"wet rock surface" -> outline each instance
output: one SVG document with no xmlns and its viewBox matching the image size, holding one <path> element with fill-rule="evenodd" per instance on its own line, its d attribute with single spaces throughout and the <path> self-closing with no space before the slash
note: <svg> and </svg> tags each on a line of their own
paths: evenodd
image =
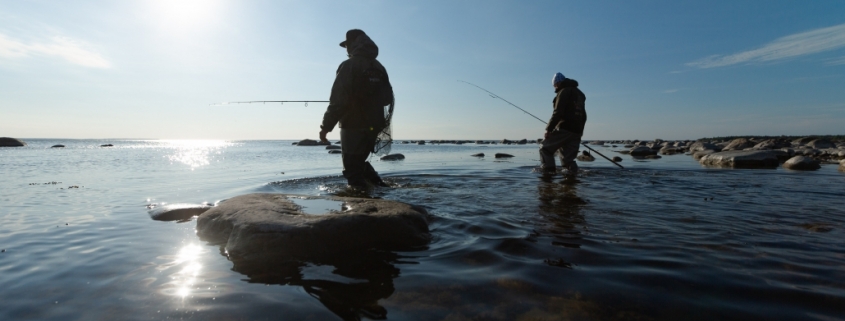
<svg viewBox="0 0 845 321">
<path fill-rule="evenodd" d="M 323 146 L 331 144 L 328 142 L 322 142 L 314 140 L 309 139 L 305 139 L 296 143 L 297 146 Z"/>
<path fill-rule="evenodd" d="M 265 262 L 271 257 L 280 262 L 300 260 L 319 260 L 329 258 L 340 253 L 368 249 L 395 250 L 406 249 L 426 245 L 430 240 L 426 211 L 420 207 L 389 200 L 341 197 L 308 197 L 295 195 L 258 193 L 239 196 L 226 200 L 197 218 L 197 235 L 204 240 L 223 245 L 232 260 L 260 260 Z M 335 201 L 343 203 L 342 210 L 319 214 L 305 214 L 302 207 L 291 201 L 292 197 Z"/>
<path fill-rule="evenodd" d="M 153 220 L 164 221 L 186 221 L 191 219 L 192 217 L 197 216 L 212 208 L 212 206 L 207 204 L 167 204 L 169 205 L 157 206 L 151 205 L 147 208 L 151 208 L 148 212 L 150 216 Z"/>
<path fill-rule="evenodd" d="M 743 150 L 741 151 L 725 151 L 710 154 L 702 157 L 699 161 L 702 165 L 718 167 L 745 168 L 774 168 L 778 167 L 779 163 L 777 156 L 773 151 Z"/>
<path fill-rule="evenodd" d="M 794 156 L 786 161 L 783 165 L 784 168 L 792 170 L 816 170 L 822 167 L 819 162 L 811 158 L 803 156 Z"/>
<path fill-rule="evenodd" d="M 22 147 L 27 145 L 24 141 L 14 138 L 8 137 L 0 137 L 0 147 Z"/>
<path fill-rule="evenodd" d="M 495 156 L 495 158 L 510 158 L 514 157 L 513 155 L 504 153 L 496 153 Z"/>
</svg>

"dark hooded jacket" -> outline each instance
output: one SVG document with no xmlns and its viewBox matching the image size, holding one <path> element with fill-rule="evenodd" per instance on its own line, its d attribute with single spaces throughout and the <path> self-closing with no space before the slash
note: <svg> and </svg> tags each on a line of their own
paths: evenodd
<svg viewBox="0 0 845 321">
<path fill-rule="evenodd" d="M 348 44 L 350 54 L 350 58 L 341 63 L 336 72 L 336 78 L 332 88 L 329 105 L 324 115 L 321 128 L 326 131 L 332 131 L 338 122 L 340 128 L 353 129 L 367 129 L 380 132 L 379 126 L 383 126 L 384 120 L 383 105 L 379 106 L 366 97 L 361 97 L 358 87 L 361 77 L 368 68 L 376 68 L 381 71 L 386 79 L 387 73 L 385 69 L 376 58 L 378 54 L 378 47 L 366 34 L 362 34 Z M 393 96 L 391 88 L 389 93 L 391 102 Z"/>
<path fill-rule="evenodd" d="M 583 92 L 578 89 L 578 82 L 573 79 L 566 78 L 562 82 L 562 87 L 556 90 L 557 95 L 553 100 L 554 111 L 545 130 L 549 132 L 557 128 L 582 135 L 587 118 L 587 114 L 585 108 L 585 102 L 586 98 Z"/>
</svg>

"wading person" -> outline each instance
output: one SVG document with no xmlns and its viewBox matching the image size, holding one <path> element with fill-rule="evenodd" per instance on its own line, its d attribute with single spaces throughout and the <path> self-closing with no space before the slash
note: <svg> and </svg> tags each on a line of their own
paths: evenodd
<svg viewBox="0 0 845 321">
<path fill-rule="evenodd" d="M 365 190 L 369 184 L 380 186 L 388 186 L 382 179 L 367 160 L 370 154 L 388 151 L 391 142 L 390 131 L 390 121 L 393 110 L 393 93 L 386 70 L 376 58 L 378 54 L 378 47 L 363 31 L 356 29 L 347 31 L 345 40 L 339 45 L 347 49 L 348 57 L 338 68 L 331 92 L 330 101 L 322 121 L 320 135 L 320 140 L 327 143 L 326 134 L 334 129 L 336 123 L 341 130 L 340 134 L 342 151 L 343 175 L 347 180 L 350 187 Z"/>
<path fill-rule="evenodd" d="M 555 169 L 554 151 L 559 151 L 563 167 L 567 169 L 568 174 L 573 175 L 577 173 L 578 167 L 575 161 L 580 144 L 587 117 L 585 109 L 585 102 L 586 98 L 583 92 L 578 89 L 578 82 L 573 79 L 566 78 L 559 72 L 553 76 L 553 85 L 557 94 L 553 101 L 554 110 L 545 130 L 544 138 L 540 150 L 541 166 L 544 174 L 555 174 Z"/>
</svg>

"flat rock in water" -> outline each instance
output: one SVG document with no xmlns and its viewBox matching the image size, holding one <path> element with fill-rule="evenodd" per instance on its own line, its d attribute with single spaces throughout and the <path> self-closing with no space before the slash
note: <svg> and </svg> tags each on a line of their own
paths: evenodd
<svg viewBox="0 0 845 321">
<path fill-rule="evenodd" d="M 51 146 L 51 148 L 63 148 L 66 146 L 64 145 L 59 144 Z"/>
<path fill-rule="evenodd" d="M 777 154 L 772 151 L 754 150 L 742 150 L 740 151 L 726 151 L 713 153 L 705 156 L 699 160 L 700 164 L 707 166 L 739 168 L 775 168 L 779 166 Z"/>
<path fill-rule="evenodd" d="M 295 145 L 302 146 L 315 146 L 324 145 L 328 145 L 331 144 L 327 142 L 325 143 L 318 141 L 309 139 L 305 139 L 300 141 Z"/>
<path fill-rule="evenodd" d="M 391 154 L 380 157 L 380 160 L 387 161 L 397 160 L 401 160 L 405 159 L 405 156 L 402 154 Z"/>
<path fill-rule="evenodd" d="M 419 207 L 390 200 L 340 197 L 305 197 L 312 200 L 333 201 L 343 204 L 340 211 L 332 211 L 322 214 L 305 214 L 300 206 L 289 199 L 303 196 L 279 194 L 258 193 L 239 196 L 226 200 L 197 218 L 197 234 L 203 240 L 224 245 L 231 260 L 264 260 L 268 257 L 274 257 L 282 261 L 289 261 L 327 258 L 341 253 L 366 249 L 401 250 L 426 245 L 430 240 L 426 211 Z"/>
<path fill-rule="evenodd" d="M 342 151 L 338 149 L 333 149 L 328 151 L 329 154 L 342 154 Z"/>
<path fill-rule="evenodd" d="M 337 145 L 327 145 L 325 149 L 328 150 L 337 150 L 342 149 L 342 147 Z"/>
<path fill-rule="evenodd" d="M 101 147 L 113 147 L 113 144 L 103 144 L 101 145 L 99 146 Z"/>
<path fill-rule="evenodd" d="M 0 137 L 0 147 L 21 147 L 26 146 L 26 143 L 18 139 L 9 137 Z"/>
<path fill-rule="evenodd" d="M 154 208 L 147 212 L 153 220 L 164 221 L 184 221 L 199 215 L 213 207 L 209 205 L 197 204 L 170 204 Z"/>
<path fill-rule="evenodd" d="M 783 165 L 784 168 L 792 170 L 816 170 L 822 167 L 819 162 L 811 158 L 803 156 L 794 156 L 786 161 Z"/>
<path fill-rule="evenodd" d="M 630 155 L 635 156 L 641 156 L 656 155 L 657 153 L 658 152 L 646 146 L 638 146 L 633 148 L 630 151 Z"/>
<path fill-rule="evenodd" d="M 511 158 L 515 156 L 509 154 L 503 153 L 496 153 L 495 156 L 495 158 Z"/>
<path fill-rule="evenodd" d="M 479 153 L 475 154 L 471 155 L 471 156 L 476 157 L 483 157 L 486 155 L 483 153 Z"/>
</svg>

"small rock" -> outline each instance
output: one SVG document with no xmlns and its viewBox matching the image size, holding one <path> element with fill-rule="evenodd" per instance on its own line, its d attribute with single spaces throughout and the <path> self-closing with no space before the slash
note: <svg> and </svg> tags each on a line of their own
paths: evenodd
<svg viewBox="0 0 845 321">
<path fill-rule="evenodd" d="M 497 153 L 493 156 L 495 156 L 495 158 L 511 158 L 515 156 L 509 154 L 503 153 Z"/>
<path fill-rule="evenodd" d="M 618 156 L 615 156 L 611 159 L 615 162 L 620 162 L 624 160 L 622 158 Z"/>
<path fill-rule="evenodd" d="M 405 159 L 405 156 L 402 154 L 390 154 L 381 157 L 380 160 L 386 161 L 401 160 Z"/>
<path fill-rule="evenodd" d="M 51 148 L 63 148 L 66 146 L 64 145 L 59 144 L 51 146 Z"/>
<path fill-rule="evenodd" d="M 592 156 L 589 152 L 585 151 L 583 151 L 582 154 L 578 155 L 576 158 L 578 161 L 589 162 L 595 161 L 595 157 Z"/>
<path fill-rule="evenodd" d="M 471 156 L 476 157 L 483 157 L 486 155 L 483 153 L 479 153 L 475 154 L 471 155 Z"/>
<path fill-rule="evenodd" d="M 342 154 L 342 151 L 337 149 L 333 149 L 328 151 L 329 154 Z"/>
<path fill-rule="evenodd" d="M 335 150 L 342 149 L 342 147 L 341 146 L 333 145 L 327 145 L 325 149 L 328 150 Z"/>
<path fill-rule="evenodd" d="M 101 145 L 99 146 L 101 147 L 113 147 L 113 144 L 103 144 Z"/>
<path fill-rule="evenodd" d="M 299 146 L 311 146 L 328 145 L 331 143 L 327 142 L 323 142 L 309 139 L 305 139 L 300 141 L 296 144 Z"/>
<path fill-rule="evenodd" d="M 652 149 L 646 146 L 639 146 L 632 148 L 630 151 L 630 155 L 633 156 L 639 156 L 656 155 L 657 151 L 655 151 Z"/>
</svg>

